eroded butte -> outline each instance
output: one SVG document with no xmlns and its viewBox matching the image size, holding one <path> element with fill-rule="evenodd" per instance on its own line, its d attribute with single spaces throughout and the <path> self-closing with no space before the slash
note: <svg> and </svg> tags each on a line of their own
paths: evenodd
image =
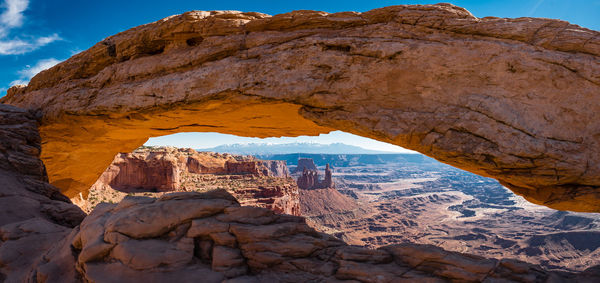
<svg viewBox="0 0 600 283">
<path fill-rule="evenodd" d="M 362 13 L 346 12 L 332 14 L 312 11 L 299 11 L 273 16 L 258 13 L 193 11 L 134 28 L 108 38 L 89 49 L 34 77 L 27 87 L 12 87 L 2 103 L 39 111 L 41 116 L 42 158 L 47 168 L 50 181 L 69 197 L 87 190 L 110 163 L 116 153 L 133 151 L 149 137 L 187 131 L 208 131 L 258 137 L 312 135 L 337 129 L 413 149 L 451 165 L 485 176 L 493 177 L 530 201 L 558 209 L 600 212 L 600 125 L 597 121 L 600 105 L 600 33 L 558 20 L 530 18 L 476 18 L 464 9 L 447 4 L 421 6 L 392 6 Z"/>
</svg>

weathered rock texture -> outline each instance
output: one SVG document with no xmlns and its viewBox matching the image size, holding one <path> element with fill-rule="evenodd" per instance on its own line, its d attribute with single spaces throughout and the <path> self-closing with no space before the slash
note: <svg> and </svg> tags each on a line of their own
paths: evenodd
<svg viewBox="0 0 600 283">
<path fill-rule="evenodd" d="M 297 179 L 297 183 L 299 188 L 305 190 L 309 190 L 329 188 L 334 188 L 335 186 L 332 177 L 332 171 L 327 163 L 325 170 L 325 176 L 322 182 L 319 178 L 319 174 L 318 170 L 311 170 L 304 168 L 302 173 Z"/>
<path fill-rule="evenodd" d="M 258 13 L 193 11 L 137 27 L 108 38 L 89 49 L 34 77 L 27 87 L 12 87 L 2 102 L 40 111 L 42 118 L 41 134 L 44 141 L 43 156 L 51 182 L 69 196 L 87 190 L 118 152 L 129 152 L 144 143 L 147 137 L 186 131 L 208 131 L 258 137 L 312 135 L 337 129 L 410 148 L 457 167 L 485 176 L 491 176 L 531 201 L 554 208 L 582 211 L 600 211 L 600 126 L 596 119 L 600 109 L 600 33 L 558 20 L 530 18 L 476 18 L 464 9 L 447 4 L 419 6 L 392 6 L 362 13 L 346 12 L 332 14 L 312 11 L 299 11 L 273 16 Z"/>
<path fill-rule="evenodd" d="M 49 266 L 45 266 L 44 261 L 45 254 L 53 247 L 60 243 L 71 232 L 72 228 L 80 223 L 86 215 L 79 208 L 71 203 L 68 198 L 60 193 L 58 189 L 47 183 L 47 177 L 43 162 L 39 159 L 40 149 L 40 138 L 37 128 L 37 122 L 33 115 L 27 111 L 10 106 L 0 104 L 0 282 L 26 282 L 22 279 L 27 277 L 34 281 L 36 268 L 40 268 L 38 275 L 49 271 Z"/>
<path fill-rule="evenodd" d="M 82 193 L 71 199 L 85 211 L 89 212 L 100 202 L 118 203 L 127 195 L 152 196 L 159 197 L 167 192 L 195 191 L 200 192 L 221 188 L 228 190 L 243 205 L 256 206 L 268 208 L 278 213 L 284 213 L 292 215 L 299 215 L 300 209 L 298 188 L 293 178 L 289 177 L 286 162 L 274 160 L 270 161 L 258 160 L 251 156 L 246 156 L 205 152 L 198 152 L 192 149 L 181 149 L 170 147 L 142 147 L 130 153 L 119 153 L 108 168 L 94 184 L 86 197 Z"/>
<path fill-rule="evenodd" d="M 121 153 L 117 154 L 112 162 L 92 187 L 93 190 L 95 186 L 109 185 L 115 189 L 127 192 L 130 191 L 172 191 L 178 189 L 183 181 L 181 176 L 184 172 L 198 174 L 224 174 L 228 172 L 227 164 L 237 162 L 233 156 L 228 154 L 219 154 L 202 152 L 200 153 L 192 149 L 181 149 L 170 147 L 150 148 L 142 147 L 130 153 Z"/>
<path fill-rule="evenodd" d="M 83 213 L 47 182 L 43 166 L 38 157 L 40 146 L 35 121 L 29 112 L 0 104 L 0 205 L 0 282 L 186 282 L 191 281 L 218 282 L 284 282 L 355 280 L 366 282 L 393 282 L 423 280 L 439 281 L 446 279 L 464 280 L 503 279 L 541 281 L 548 279 L 573 279 L 598 280 L 593 270 L 578 274 L 560 274 L 546 272 L 536 266 L 509 260 L 500 261 L 449 252 L 429 246 L 409 245 L 391 246 L 376 250 L 351 247 L 327 235 L 318 233 L 306 225 L 301 217 L 275 214 L 266 208 L 246 207 L 240 206 L 233 196 L 220 189 L 205 193 L 176 193 L 165 195 L 158 199 L 145 197 L 128 197 L 118 204 L 101 204 L 81 222 Z"/>
<path fill-rule="evenodd" d="M 263 176 L 287 178 L 289 176 L 287 166 L 285 161 L 273 160 L 268 161 L 258 160 L 254 160 L 250 161 L 227 161 L 225 165 L 226 173 L 229 174 L 250 174 Z"/>
<path fill-rule="evenodd" d="M 489 282 L 504 281 L 539 282 L 566 279 L 595 280 L 592 274 L 549 273 L 536 266 L 513 260 L 493 260 L 447 251 L 431 246 L 410 244 L 390 246 L 374 250 L 350 246 L 325 234 L 319 233 L 306 225 L 301 217 L 278 215 L 267 209 L 241 206 L 223 190 L 207 193 L 173 193 L 157 199 L 142 197 L 128 197 L 119 204 L 103 204 L 97 207 L 63 243 L 62 250 L 73 250 L 71 257 L 48 258 L 47 266 L 74 266 L 82 279 L 87 282 L 159 282 L 163 281 L 184 282 L 201 280 L 205 282 L 334 282 L 350 280 L 365 282 L 441 282 L 448 280 L 467 282 L 485 281 Z M 76 281 L 73 273 L 63 273 L 61 282 Z"/>
<path fill-rule="evenodd" d="M 68 227 L 72 227 L 79 224 L 85 215 L 80 209 L 72 204 L 69 199 L 60 193 L 58 189 L 48 184 L 46 171 L 42 162 L 39 158 L 40 150 L 40 138 L 37 128 L 37 123 L 33 115 L 27 111 L 10 106 L 0 104 L 0 226 L 23 221 L 34 218 L 41 218 L 52 223 Z"/>
</svg>

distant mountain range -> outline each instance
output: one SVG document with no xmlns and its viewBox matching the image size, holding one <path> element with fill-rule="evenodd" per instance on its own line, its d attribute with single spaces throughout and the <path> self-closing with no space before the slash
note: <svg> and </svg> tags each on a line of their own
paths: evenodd
<svg viewBox="0 0 600 283">
<path fill-rule="evenodd" d="M 223 145 L 211 148 L 201 149 L 196 149 L 199 151 L 209 151 L 213 152 L 237 154 L 248 155 L 266 155 L 279 154 L 302 153 L 325 154 L 392 154 L 396 152 L 391 152 L 372 150 L 342 143 L 323 144 L 313 143 L 296 143 L 278 144 L 256 143 L 251 143 L 249 144 L 235 144 Z"/>
</svg>

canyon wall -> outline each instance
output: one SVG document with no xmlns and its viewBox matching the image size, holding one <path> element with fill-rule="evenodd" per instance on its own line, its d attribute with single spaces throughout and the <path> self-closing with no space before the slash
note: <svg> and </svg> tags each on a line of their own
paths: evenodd
<svg viewBox="0 0 600 283">
<path fill-rule="evenodd" d="M 558 209 L 600 212 L 600 124 L 595 121 L 600 109 L 600 33 L 558 20 L 531 18 L 506 19 L 493 17 L 477 18 L 464 9 L 448 4 L 386 7 L 361 13 L 353 12 L 330 13 L 311 11 L 299 11 L 273 16 L 253 12 L 217 11 L 213 12 L 193 11 L 134 28 L 110 37 L 58 65 L 35 76 L 28 85 L 12 87 L 0 102 L 38 111 L 41 116 L 42 156 L 48 169 L 50 182 L 70 197 L 88 190 L 118 152 L 129 152 L 143 144 L 147 138 L 180 132 L 216 132 L 257 137 L 315 135 L 337 129 L 412 149 L 462 169 L 498 179 L 502 184 L 533 202 Z"/>
<path fill-rule="evenodd" d="M 72 204 L 68 198 L 61 194 L 57 188 L 47 183 L 48 179 L 44 165 L 39 158 L 41 147 L 41 140 L 37 128 L 37 123 L 34 113 L 7 105 L 0 104 L 0 226 L 22 222 L 33 219 L 37 219 L 57 225 L 68 227 L 73 227 L 79 224 L 85 215 L 80 209 Z"/>
<path fill-rule="evenodd" d="M 288 170 L 285 161 L 273 160 L 267 161 L 259 160 L 261 161 L 254 160 L 252 161 L 236 161 L 232 162 L 228 161 L 225 165 L 225 170 L 227 174 L 250 174 L 266 176 L 277 177 L 282 177 L 284 178 L 289 176 Z"/>
<path fill-rule="evenodd" d="M 285 161 L 279 160 L 264 160 L 260 162 L 268 169 L 269 174 L 271 174 L 270 176 L 286 178 L 289 177 L 289 170 Z"/>
<path fill-rule="evenodd" d="M 130 153 L 119 153 L 107 169 L 90 189 L 88 196 L 81 194 L 73 198 L 73 202 L 80 206 L 85 211 L 90 212 L 100 202 L 118 203 L 127 195 L 152 196 L 159 197 L 167 192 L 195 191 L 199 192 L 221 188 L 228 190 L 241 204 L 268 208 L 278 213 L 283 213 L 293 215 L 299 215 L 300 211 L 298 188 L 293 179 L 289 177 L 286 161 L 270 161 L 258 160 L 251 156 L 245 156 L 207 152 L 198 152 L 192 149 L 182 149 L 170 147 L 142 147 Z"/>
<path fill-rule="evenodd" d="M 92 187 L 94 189 L 101 186 L 108 185 L 115 189 L 126 192 L 143 191 L 172 191 L 176 190 L 180 187 L 182 182 L 181 177 L 182 173 L 186 172 L 198 174 L 225 174 L 229 172 L 227 165 L 229 163 L 237 163 L 237 161 L 232 155 L 201 152 L 197 152 L 192 149 L 180 149 L 171 147 L 151 148 L 146 148 L 142 147 L 130 153 L 120 153 L 116 155 L 113 161 Z"/>
</svg>

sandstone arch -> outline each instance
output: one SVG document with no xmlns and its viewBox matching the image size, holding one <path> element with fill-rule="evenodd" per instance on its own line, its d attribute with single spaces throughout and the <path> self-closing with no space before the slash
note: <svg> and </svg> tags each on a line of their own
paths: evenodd
<svg viewBox="0 0 600 283">
<path fill-rule="evenodd" d="M 489 18 L 478 19 L 462 8 L 446 4 L 420 6 L 393 6 L 360 13 L 348 12 L 331 14 L 309 11 L 299 11 L 273 16 L 256 13 L 226 12 L 190 12 L 131 29 L 108 38 L 89 49 L 34 77 L 27 87 L 13 87 L 1 102 L 39 111 L 43 144 L 42 158 L 46 165 L 50 181 L 69 196 L 86 191 L 119 151 L 132 151 L 149 137 L 187 131 L 209 131 L 257 137 L 311 135 L 338 129 L 413 149 L 460 168 L 495 178 L 530 201 L 555 208 L 579 211 L 600 211 L 600 124 L 597 120 L 600 112 L 600 33 L 556 20 L 527 18 L 511 19 Z"/>
</svg>

